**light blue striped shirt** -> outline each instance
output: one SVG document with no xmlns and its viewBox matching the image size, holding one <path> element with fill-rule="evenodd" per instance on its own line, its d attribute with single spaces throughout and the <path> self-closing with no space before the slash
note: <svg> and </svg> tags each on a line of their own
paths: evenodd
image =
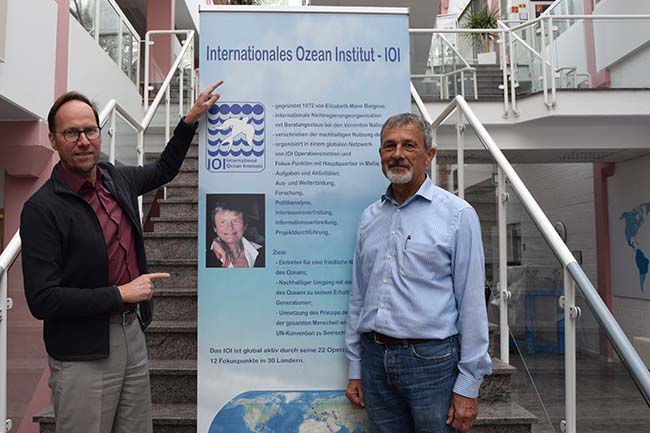
<svg viewBox="0 0 650 433">
<path fill-rule="evenodd" d="M 349 379 L 361 378 L 360 351 L 360 334 L 373 331 L 397 338 L 443 339 L 459 333 L 461 341 L 461 354 L 459 364 L 459 374 L 454 386 L 455 393 L 472 398 L 476 397 L 484 375 L 491 374 L 491 362 L 488 352 L 488 330 L 484 291 L 484 258 L 479 220 L 475 211 L 467 202 L 436 186 L 427 178 L 417 192 L 400 206 L 393 200 L 391 188 L 378 200 L 365 209 L 360 221 L 354 256 L 352 292 L 349 301 L 346 335 L 346 350 L 349 361 Z"/>
</svg>

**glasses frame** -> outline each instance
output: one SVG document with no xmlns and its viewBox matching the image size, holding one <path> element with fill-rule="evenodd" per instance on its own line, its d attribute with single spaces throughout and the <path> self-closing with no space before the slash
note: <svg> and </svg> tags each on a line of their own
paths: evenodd
<svg viewBox="0 0 650 433">
<path fill-rule="evenodd" d="M 88 127 L 80 130 L 75 128 L 69 128 L 62 131 L 55 131 L 56 134 L 62 135 L 65 141 L 69 143 L 77 142 L 80 138 L 82 133 L 85 135 L 87 140 L 92 141 L 96 140 L 101 138 L 101 132 L 102 128 L 99 126 L 91 126 L 93 127 Z M 89 137 L 88 133 L 93 130 L 97 130 L 97 136 L 93 138 Z M 73 132 L 77 134 L 73 140 L 69 138 Z"/>
</svg>

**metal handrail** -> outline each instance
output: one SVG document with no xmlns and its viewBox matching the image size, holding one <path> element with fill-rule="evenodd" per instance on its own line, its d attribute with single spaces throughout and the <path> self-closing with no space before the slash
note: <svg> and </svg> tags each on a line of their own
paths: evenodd
<svg viewBox="0 0 650 433">
<path fill-rule="evenodd" d="M 193 42 L 195 33 L 193 30 L 153 30 L 146 33 L 145 38 L 145 76 L 143 98 L 144 107 L 148 110 L 143 122 L 145 129 L 149 125 L 161 100 L 165 96 L 166 115 L 165 132 L 165 139 L 169 141 L 171 125 L 169 121 L 170 105 L 169 91 L 172 78 L 178 69 L 181 73 L 181 81 L 183 68 L 179 68 L 188 50 L 191 50 L 191 58 L 194 59 L 194 46 Z M 149 38 L 156 35 L 165 35 L 176 35 L 183 34 L 187 35 L 186 39 L 183 41 L 181 49 L 176 59 L 154 99 L 151 105 L 154 110 L 149 109 L 149 91 L 153 89 L 149 85 L 150 64 L 149 47 L 155 43 Z M 182 85 L 180 89 L 179 101 L 182 101 Z M 193 96 L 196 90 L 191 88 L 189 94 Z M 191 80 L 191 86 L 195 86 L 195 82 L 193 78 Z M 188 69 L 193 70 L 193 64 L 190 64 Z M 145 158 L 143 152 L 139 157 Z M 182 102 L 179 106 L 182 110 Z M 183 113 L 179 113 L 179 118 L 182 114 Z"/>
<path fill-rule="evenodd" d="M 435 130 L 439 126 L 457 109 L 473 127 L 478 138 L 497 164 L 499 171 L 499 180 L 500 188 L 506 187 L 504 180 L 507 176 L 512 188 L 518 196 L 522 204 L 556 257 L 563 266 L 565 277 L 565 289 L 564 310 L 565 314 L 566 400 L 566 432 L 575 433 L 576 417 L 576 370 L 575 315 L 578 310 L 575 304 L 574 284 L 578 286 L 589 308 L 604 331 L 645 400 L 650 407 L 650 373 L 625 334 L 572 254 L 521 179 L 462 96 L 456 96 L 431 123 L 431 128 Z M 506 344 L 501 344 L 501 357 L 508 360 L 508 332 L 507 315 L 503 316 L 507 308 L 507 300 L 509 296 L 507 289 L 507 278 L 504 271 L 506 263 L 500 263 L 501 267 L 500 299 L 502 312 L 500 320 L 502 340 L 505 332 Z M 421 112 L 428 114 L 426 108 L 412 85 L 411 90 L 416 105 Z M 506 189 L 500 189 L 499 200 Z"/>
<path fill-rule="evenodd" d="M 460 53 L 449 41 L 443 34 L 438 34 L 438 37 L 442 39 L 453 52 L 458 56 L 465 66 L 467 68 L 475 69 L 468 63 Z"/>
</svg>

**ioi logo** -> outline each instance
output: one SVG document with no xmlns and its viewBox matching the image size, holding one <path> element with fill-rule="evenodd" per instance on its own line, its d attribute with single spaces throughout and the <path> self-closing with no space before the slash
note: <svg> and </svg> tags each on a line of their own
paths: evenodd
<svg viewBox="0 0 650 433">
<path fill-rule="evenodd" d="M 265 109 L 261 103 L 218 103 L 209 109 L 207 119 L 207 169 L 212 172 L 235 171 L 260 171 L 264 169 L 265 138 Z"/>
</svg>

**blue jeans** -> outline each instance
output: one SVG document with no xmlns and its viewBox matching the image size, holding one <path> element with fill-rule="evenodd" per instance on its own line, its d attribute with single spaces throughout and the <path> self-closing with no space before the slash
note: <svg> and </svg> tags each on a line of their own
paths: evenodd
<svg viewBox="0 0 650 433">
<path fill-rule="evenodd" d="M 457 433 L 455 429 L 446 424 L 447 415 L 451 402 L 451 394 L 458 373 L 457 366 L 460 352 L 458 336 L 453 336 L 443 340 L 433 340 L 424 343 L 405 345 L 385 345 L 375 341 L 373 335 L 369 333 L 362 336 L 361 345 L 361 364 L 363 397 L 369 420 L 369 433 Z"/>
</svg>

